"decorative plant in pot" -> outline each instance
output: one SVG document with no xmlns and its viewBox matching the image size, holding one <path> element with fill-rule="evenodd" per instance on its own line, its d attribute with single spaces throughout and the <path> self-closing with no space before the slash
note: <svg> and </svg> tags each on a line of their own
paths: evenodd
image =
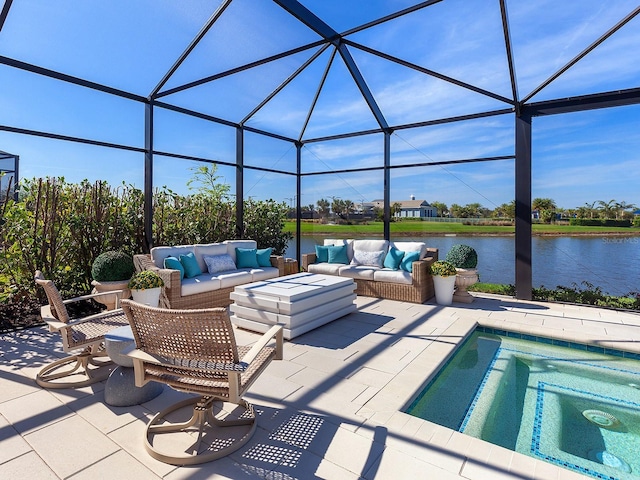
<svg viewBox="0 0 640 480">
<path fill-rule="evenodd" d="M 161 290 L 164 285 L 164 282 L 160 275 L 151 270 L 143 270 L 143 271 L 135 273 L 127 285 L 131 291 L 133 296 L 133 300 L 139 303 L 149 305 L 155 307 L 159 306 L 159 301 Z"/>
<path fill-rule="evenodd" d="M 475 299 L 467 290 L 468 287 L 474 284 L 478 281 L 478 276 L 476 267 L 478 259 L 476 251 L 471 246 L 460 244 L 452 246 L 444 259 L 455 266 L 457 271 L 456 280 L 456 289 L 453 300 L 457 302 L 470 303 Z"/>
<path fill-rule="evenodd" d="M 131 256 L 121 251 L 107 251 L 100 254 L 94 261 L 91 272 L 93 278 L 92 285 L 94 288 L 92 293 L 99 293 L 116 290 L 122 290 L 122 298 L 129 298 L 131 294 L 127 286 L 129 281 L 135 270 L 133 260 Z M 116 307 L 117 296 L 115 294 L 96 297 L 96 301 L 105 304 L 109 310 Z"/>
<path fill-rule="evenodd" d="M 441 305 L 450 305 L 453 299 L 456 275 L 457 273 L 454 265 L 446 261 L 435 261 L 430 267 L 430 272 L 433 278 L 436 298 L 436 302 Z"/>
</svg>

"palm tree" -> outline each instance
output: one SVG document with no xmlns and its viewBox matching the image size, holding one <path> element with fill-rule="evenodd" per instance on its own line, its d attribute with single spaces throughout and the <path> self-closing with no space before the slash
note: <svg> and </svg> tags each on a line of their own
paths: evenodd
<svg viewBox="0 0 640 480">
<path fill-rule="evenodd" d="M 605 219 L 612 218 L 613 215 L 616 210 L 615 204 L 615 200 L 611 199 L 613 200 L 611 200 L 607 202 L 601 200 L 597 201 L 600 206 L 601 213 L 601 217 Z"/>
<path fill-rule="evenodd" d="M 329 201 L 323 198 L 319 200 L 316 203 L 318 207 L 318 212 L 322 219 L 326 220 L 326 219 L 329 215 L 330 210 L 330 206 Z"/>
</svg>

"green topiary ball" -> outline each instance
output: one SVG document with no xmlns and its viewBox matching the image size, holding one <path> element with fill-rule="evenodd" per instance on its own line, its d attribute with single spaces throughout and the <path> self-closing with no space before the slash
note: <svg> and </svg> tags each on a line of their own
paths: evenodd
<svg viewBox="0 0 640 480">
<path fill-rule="evenodd" d="M 99 255 L 94 261 L 91 272 L 94 280 L 101 282 L 127 280 L 131 278 L 135 270 L 133 260 L 131 256 L 121 251 L 108 251 Z"/>
<path fill-rule="evenodd" d="M 447 254 L 445 259 L 457 268 L 472 269 L 477 267 L 477 253 L 471 246 L 460 244 L 453 245 Z"/>
</svg>

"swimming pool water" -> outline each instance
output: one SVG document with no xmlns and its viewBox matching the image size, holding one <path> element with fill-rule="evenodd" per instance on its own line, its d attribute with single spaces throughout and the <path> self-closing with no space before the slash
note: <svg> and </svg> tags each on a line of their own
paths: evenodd
<svg viewBox="0 0 640 480">
<path fill-rule="evenodd" d="M 478 332 L 474 332 L 432 382 L 425 388 L 408 409 L 407 413 L 504 447 L 596 478 L 628 480 L 640 480 L 640 361 L 615 356 Z"/>
</svg>

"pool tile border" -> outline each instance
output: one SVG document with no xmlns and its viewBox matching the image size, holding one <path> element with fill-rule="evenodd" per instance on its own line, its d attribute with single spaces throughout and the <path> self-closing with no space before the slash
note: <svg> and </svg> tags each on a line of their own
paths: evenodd
<svg viewBox="0 0 640 480">
<path fill-rule="evenodd" d="M 475 331 L 483 333 L 491 334 L 537 342 L 545 344 L 565 347 L 578 350 L 585 350 L 592 353 L 597 353 L 615 356 L 629 359 L 640 360 L 640 353 L 629 352 L 590 344 L 579 343 L 539 336 L 532 335 L 519 332 L 479 325 L 477 325 Z"/>
</svg>

